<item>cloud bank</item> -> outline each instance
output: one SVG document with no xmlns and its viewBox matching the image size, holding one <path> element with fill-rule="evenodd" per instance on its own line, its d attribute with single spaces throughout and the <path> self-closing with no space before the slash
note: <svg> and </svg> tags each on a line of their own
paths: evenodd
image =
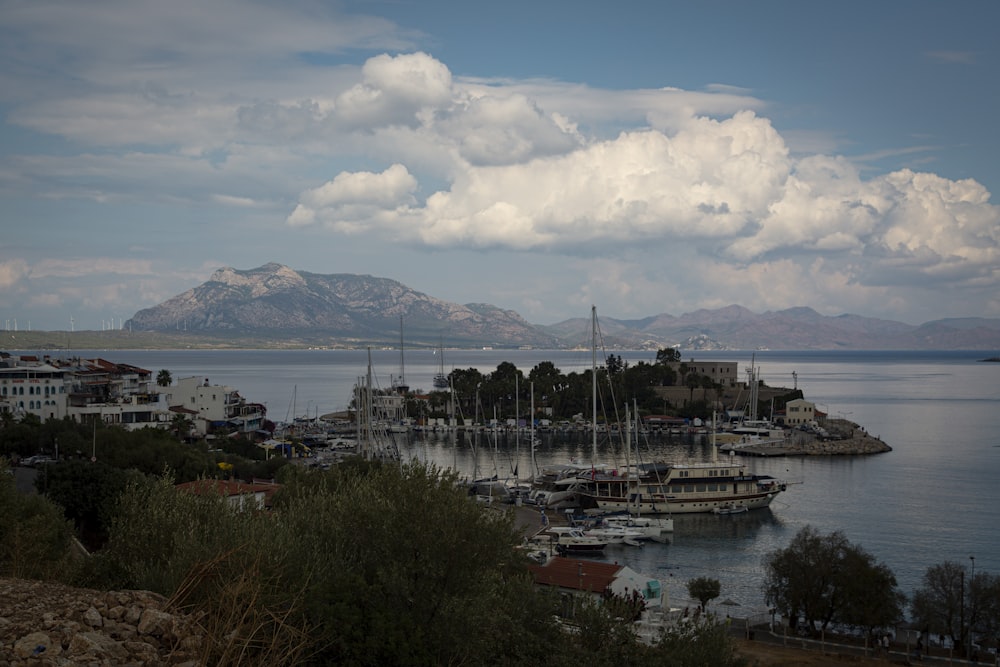
<svg viewBox="0 0 1000 667">
<path fill-rule="evenodd" d="M 768 119 L 742 109 L 720 119 L 700 114 L 660 116 L 660 127 L 626 131 L 611 139 L 581 135 L 569 109 L 547 109 L 519 93 L 510 94 L 501 87 L 468 89 L 455 82 L 441 63 L 425 54 L 373 58 L 363 69 L 365 81 L 347 94 L 348 108 L 333 107 L 330 117 L 368 118 L 368 132 L 393 131 L 402 141 L 409 134 L 450 161 L 448 185 L 415 202 L 418 180 L 403 164 L 395 164 L 380 173 L 342 171 L 326 184 L 305 191 L 287 223 L 296 226 L 319 223 L 336 232 L 361 231 L 441 249 L 505 249 L 590 255 L 609 245 L 683 244 L 702 254 L 744 266 L 794 254 L 796 263 L 806 267 L 818 257 L 836 258 L 848 283 L 873 286 L 918 283 L 928 287 L 997 286 L 1000 279 L 1000 211 L 984 187 L 972 179 L 953 181 L 932 174 L 903 170 L 864 179 L 858 168 L 842 157 L 827 155 L 794 156 Z M 333 194 L 350 186 L 349 202 Z M 366 113 L 358 114 L 359 98 Z"/>
<path fill-rule="evenodd" d="M 1000 211 L 976 179 L 949 179 L 914 166 L 878 171 L 843 156 L 824 132 L 780 131 L 769 113 L 772 104 L 737 84 L 706 82 L 700 91 L 669 86 L 609 90 L 578 81 L 460 76 L 424 46 L 428 37 L 377 16 L 342 13 L 335 6 L 295 1 L 278 6 L 244 0 L 215 3 L 102 0 L 85 5 L 59 0 L 50 3 L 8 2 L 0 29 L 0 102 L 7 112 L 1 129 L 10 146 L 0 163 L 0 188 L 12 232 L 0 249 L 0 308 L 17 313 L 43 303 L 54 310 L 111 308 L 126 316 L 202 281 L 219 265 L 249 268 L 273 260 L 307 271 L 373 273 L 402 280 L 443 299 L 496 302 L 542 322 L 586 312 L 592 302 L 613 302 L 618 316 L 638 316 L 739 303 L 759 311 L 808 304 L 827 314 L 850 312 L 929 320 L 943 295 L 966 314 L 1000 315 Z M 939 50 L 916 54 L 942 64 L 970 64 L 968 53 Z M 902 154 L 929 150 L 923 144 L 893 149 Z"/>
</svg>

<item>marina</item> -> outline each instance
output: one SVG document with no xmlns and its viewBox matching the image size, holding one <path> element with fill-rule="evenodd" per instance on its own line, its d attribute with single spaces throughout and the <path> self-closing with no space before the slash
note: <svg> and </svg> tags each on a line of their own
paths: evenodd
<svg viewBox="0 0 1000 667">
<path fill-rule="evenodd" d="M 769 507 L 729 516 L 706 514 L 675 515 L 669 543 L 646 543 L 642 548 L 609 544 L 602 556 L 663 580 L 675 596 L 692 577 L 709 576 L 721 580 L 723 596 L 737 603 L 734 613 L 762 607 L 762 560 L 767 553 L 784 546 L 801 527 L 810 524 L 822 532 L 841 531 L 892 569 L 906 594 L 918 587 L 925 568 L 949 559 L 964 564 L 972 554 L 983 571 L 1000 572 L 1000 507 L 991 502 L 1000 470 L 1000 442 L 996 438 L 995 416 L 1000 409 L 1000 365 L 981 362 L 990 352 L 756 352 L 762 380 L 769 386 L 791 386 L 795 372 L 806 397 L 832 418 L 853 422 L 893 450 L 884 454 L 860 456 L 825 455 L 782 457 L 732 454 L 758 473 L 791 483 Z M 343 412 L 367 363 L 367 351 L 300 350 L 164 351 L 124 350 L 85 353 L 152 369 L 168 368 L 176 378 L 202 376 L 239 388 L 242 395 L 267 405 L 269 417 L 280 420 L 292 415 L 291 398 L 296 387 L 298 415 Z M 441 431 L 397 434 L 402 456 L 453 469 L 467 477 L 509 476 L 515 468 L 525 480 L 534 468 L 527 436 L 498 437 L 498 452 L 471 436 Z M 446 350 L 445 371 L 474 367 L 488 373 L 507 360 L 526 373 L 537 364 L 548 360 L 565 372 L 589 368 L 591 351 L 499 350 Z M 533 454 L 539 469 L 574 461 L 586 466 L 592 459 L 590 435 L 553 431 L 538 434 Z M 651 460 L 700 463 L 710 461 L 709 444 L 698 434 L 659 435 L 643 443 L 643 455 Z M 407 351 L 407 384 L 429 389 L 442 364 L 434 351 Z M 372 352 L 377 384 L 387 387 L 398 366 L 399 351 L 377 350 Z M 749 352 L 722 351 L 697 353 L 699 357 L 750 363 Z M 650 360 L 651 352 L 621 351 L 625 361 Z M 601 443 L 597 458 L 613 461 L 611 446 Z"/>
</svg>

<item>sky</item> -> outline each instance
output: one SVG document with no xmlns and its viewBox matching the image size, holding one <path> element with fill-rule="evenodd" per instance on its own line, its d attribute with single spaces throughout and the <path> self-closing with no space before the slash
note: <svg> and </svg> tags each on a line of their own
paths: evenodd
<svg viewBox="0 0 1000 667">
<path fill-rule="evenodd" d="M 137 312 L 203 283 L 219 268 L 253 269 L 271 261 L 316 274 L 361 274 L 390 278 L 445 302 L 494 304 L 541 325 L 589 315 L 627 319 L 739 305 L 759 313 L 806 305 L 827 316 L 849 313 L 916 324 L 945 317 L 1000 317 L 1000 133 L 1000 3 L 987 1 L 870 0 L 833 2 L 710 0 L 704 2 L 552 0 L 485 3 L 436 0 L 284 0 L 0 0 L 0 316 L 6 330 L 74 330 L 116 328 Z"/>
</svg>

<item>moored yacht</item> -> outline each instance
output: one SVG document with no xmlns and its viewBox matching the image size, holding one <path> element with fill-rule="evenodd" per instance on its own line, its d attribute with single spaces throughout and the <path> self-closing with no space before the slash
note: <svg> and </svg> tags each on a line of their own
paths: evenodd
<svg viewBox="0 0 1000 667">
<path fill-rule="evenodd" d="M 740 505 L 753 509 L 767 507 L 778 494 L 786 489 L 786 483 L 775 478 L 750 472 L 742 462 L 711 462 L 707 463 L 661 463 L 646 465 L 628 473 L 613 475 L 599 474 L 578 478 L 583 488 L 579 492 L 582 507 L 592 507 L 608 512 L 622 511 L 647 516 L 712 512 L 719 508 Z"/>
<path fill-rule="evenodd" d="M 568 553 L 581 554 L 602 552 L 609 542 L 606 538 L 586 534 L 578 528 L 572 527 L 550 527 L 546 532 L 553 536 L 557 551 L 562 554 Z"/>
</svg>

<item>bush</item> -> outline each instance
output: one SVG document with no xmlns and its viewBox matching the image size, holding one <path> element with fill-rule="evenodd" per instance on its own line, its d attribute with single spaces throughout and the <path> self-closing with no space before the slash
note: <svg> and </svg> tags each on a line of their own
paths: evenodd
<svg viewBox="0 0 1000 667">
<path fill-rule="evenodd" d="M 3 576 L 34 579 L 61 579 L 67 576 L 72 568 L 72 527 L 65 519 L 59 506 L 39 495 L 18 493 L 13 475 L 7 474 L 8 466 L 3 460 L 0 464 L 0 572 Z"/>
</svg>

